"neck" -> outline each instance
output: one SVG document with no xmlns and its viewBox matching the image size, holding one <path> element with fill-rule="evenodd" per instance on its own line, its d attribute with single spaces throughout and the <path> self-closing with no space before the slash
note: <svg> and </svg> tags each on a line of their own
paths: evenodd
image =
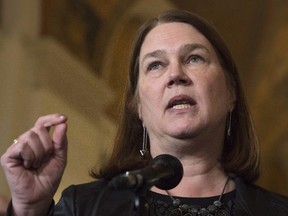
<svg viewBox="0 0 288 216">
<path fill-rule="evenodd" d="M 151 155 L 154 157 L 160 154 L 164 154 L 164 153 L 173 155 L 179 159 L 185 160 L 185 157 L 190 158 L 188 159 L 194 158 L 197 160 L 205 159 L 214 161 L 220 159 L 222 152 L 223 145 L 224 141 L 224 132 L 215 133 L 211 134 L 202 132 L 204 133 L 199 134 L 189 137 L 175 137 L 164 134 L 158 135 L 153 134 L 149 133 Z"/>
<path fill-rule="evenodd" d="M 161 154 L 165 153 L 173 155 L 179 159 L 183 166 L 184 174 L 182 179 L 178 186 L 173 189 L 169 191 L 172 196 L 193 197 L 205 197 L 216 196 L 220 194 L 224 184 L 227 178 L 227 175 L 222 168 L 220 161 L 220 157 L 222 150 L 221 146 L 214 145 L 217 147 L 212 148 L 210 144 L 210 148 L 205 148 L 201 149 L 193 148 L 193 143 L 190 147 L 185 150 L 181 151 L 180 150 L 176 151 L 174 150 L 163 152 L 163 150 Z M 230 180 L 227 186 L 226 192 L 232 191 L 234 188 L 234 184 L 232 180 Z M 165 194 L 165 192 L 155 188 L 152 189 L 156 192 Z M 151 152 L 153 156 L 161 153 Z"/>
<path fill-rule="evenodd" d="M 200 162 L 194 164 L 193 162 L 186 162 L 182 160 L 183 167 L 184 171 L 184 175 L 180 183 L 173 189 L 168 192 L 173 196 L 188 197 L 206 197 L 217 196 L 221 194 L 224 185 L 228 177 L 221 168 L 220 164 L 216 162 L 210 164 L 206 163 L 204 164 Z M 225 192 L 230 192 L 235 188 L 234 181 L 230 180 L 227 185 Z M 161 190 L 154 187 L 152 190 L 158 193 L 166 194 L 166 192 Z"/>
<path fill-rule="evenodd" d="M 203 197 L 216 196 L 220 194 L 227 178 L 227 175 L 222 168 L 220 161 L 221 157 L 224 139 L 224 135 L 213 136 L 213 139 L 209 139 L 209 136 L 194 137 L 190 139 L 178 139 L 171 137 L 165 137 L 164 140 L 158 138 L 156 139 L 150 138 L 151 154 L 154 157 L 160 154 L 170 154 L 178 158 L 183 165 L 184 173 L 183 177 L 179 185 L 170 191 L 171 195 L 175 196 L 190 197 Z M 232 180 L 228 183 L 226 192 L 232 191 L 234 188 L 234 183 Z M 165 192 L 155 188 L 151 189 L 156 192 L 165 194 Z"/>
</svg>

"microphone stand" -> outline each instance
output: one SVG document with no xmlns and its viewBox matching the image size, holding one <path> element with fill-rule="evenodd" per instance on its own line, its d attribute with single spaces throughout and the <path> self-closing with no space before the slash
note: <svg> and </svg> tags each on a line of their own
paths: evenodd
<svg viewBox="0 0 288 216">
<path fill-rule="evenodd" d="M 135 216 L 148 216 L 149 214 L 149 206 L 150 208 L 147 197 L 147 193 L 149 188 L 145 187 L 143 187 L 135 191 L 135 196 L 133 206 L 132 212 L 133 211 L 132 215 Z"/>
<path fill-rule="evenodd" d="M 178 159 L 171 155 L 163 154 L 158 156 L 151 160 L 150 164 L 148 166 L 141 169 L 132 171 L 128 171 L 124 174 L 117 176 L 112 179 L 108 185 L 110 187 L 121 190 L 122 189 L 134 189 L 134 195 L 135 195 L 132 206 L 131 212 L 133 216 L 148 216 L 150 206 L 147 197 L 147 193 L 152 186 L 154 185 L 159 188 L 165 190 L 173 188 L 178 185 L 182 178 L 183 174 L 183 168 L 181 163 Z"/>
</svg>

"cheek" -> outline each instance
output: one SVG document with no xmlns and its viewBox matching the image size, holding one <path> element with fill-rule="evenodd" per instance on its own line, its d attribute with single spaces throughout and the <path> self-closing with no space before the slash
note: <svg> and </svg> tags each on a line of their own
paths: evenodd
<svg viewBox="0 0 288 216">
<path fill-rule="evenodd" d="M 214 108 L 218 107 L 220 109 L 224 109 L 225 113 L 228 109 L 229 99 L 229 91 L 225 82 L 217 82 L 213 85 L 209 86 L 209 90 L 208 94 L 211 94 L 210 99 L 212 102 L 212 106 L 213 104 Z"/>
<path fill-rule="evenodd" d="M 154 81 L 156 80 L 146 78 L 144 81 L 144 79 L 139 81 L 139 87 L 138 92 L 139 90 L 139 99 L 141 103 L 142 104 L 148 106 L 153 104 L 161 99 L 161 92 L 160 87 L 161 89 L 161 83 L 158 81 Z"/>
<path fill-rule="evenodd" d="M 146 111 L 152 109 L 155 99 L 154 98 L 152 93 L 151 95 L 151 92 L 147 90 L 147 91 L 142 90 L 142 91 L 139 92 L 139 109 L 142 115 L 146 113 L 144 112 L 148 112 Z"/>
<path fill-rule="evenodd" d="M 151 118 L 155 118 L 155 113 L 158 113 L 159 116 L 159 109 L 161 109 L 161 103 L 162 99 L 159 89 L 155 89 L 152 85 L 146 86 L 142 85 L 140 86 L 139 87 L 139 101 L 138 108 L 139 116 L 141 116 L 142 120 L 144 119 Z"/>
<path fill-rule="evenodd" d="M 228 107 L 229 96 L 229 92 L 225 78 L 221 75 L 216 76 L 212 77 L 206 77 L 203 81 L 201 87 L 202 85 L 201 91 L 202 95 L 205 99 L 206 103 L 208 104 L 210 109 L 217 109 L 215 108 L 227 109 Z"/>
</svg>

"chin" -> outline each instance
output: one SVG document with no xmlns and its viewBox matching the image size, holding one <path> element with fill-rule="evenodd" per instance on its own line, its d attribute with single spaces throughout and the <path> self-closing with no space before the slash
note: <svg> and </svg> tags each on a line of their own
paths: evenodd
<svg viewBox="0 0 288 216">
<path fill-rule="evenodd" d="M 185 129 L 187 130 L 182 130 L 174 131 L 171 133 L 173 137 L 180 139 L 189 139 L 195 137 L 197 133 L 196 132 L 195 130 L 189 129 Z"/>
</svg>

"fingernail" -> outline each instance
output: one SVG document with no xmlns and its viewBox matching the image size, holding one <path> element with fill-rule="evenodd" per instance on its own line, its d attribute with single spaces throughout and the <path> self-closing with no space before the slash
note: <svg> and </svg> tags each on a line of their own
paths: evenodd
<svg viewBox="0 0 288 216">
<path fill-rule="evenodd" d="M 59 118 L 61 119 L 65 119 L 67 117 L 64 115 L 60 115 Z"/>
</svg>

